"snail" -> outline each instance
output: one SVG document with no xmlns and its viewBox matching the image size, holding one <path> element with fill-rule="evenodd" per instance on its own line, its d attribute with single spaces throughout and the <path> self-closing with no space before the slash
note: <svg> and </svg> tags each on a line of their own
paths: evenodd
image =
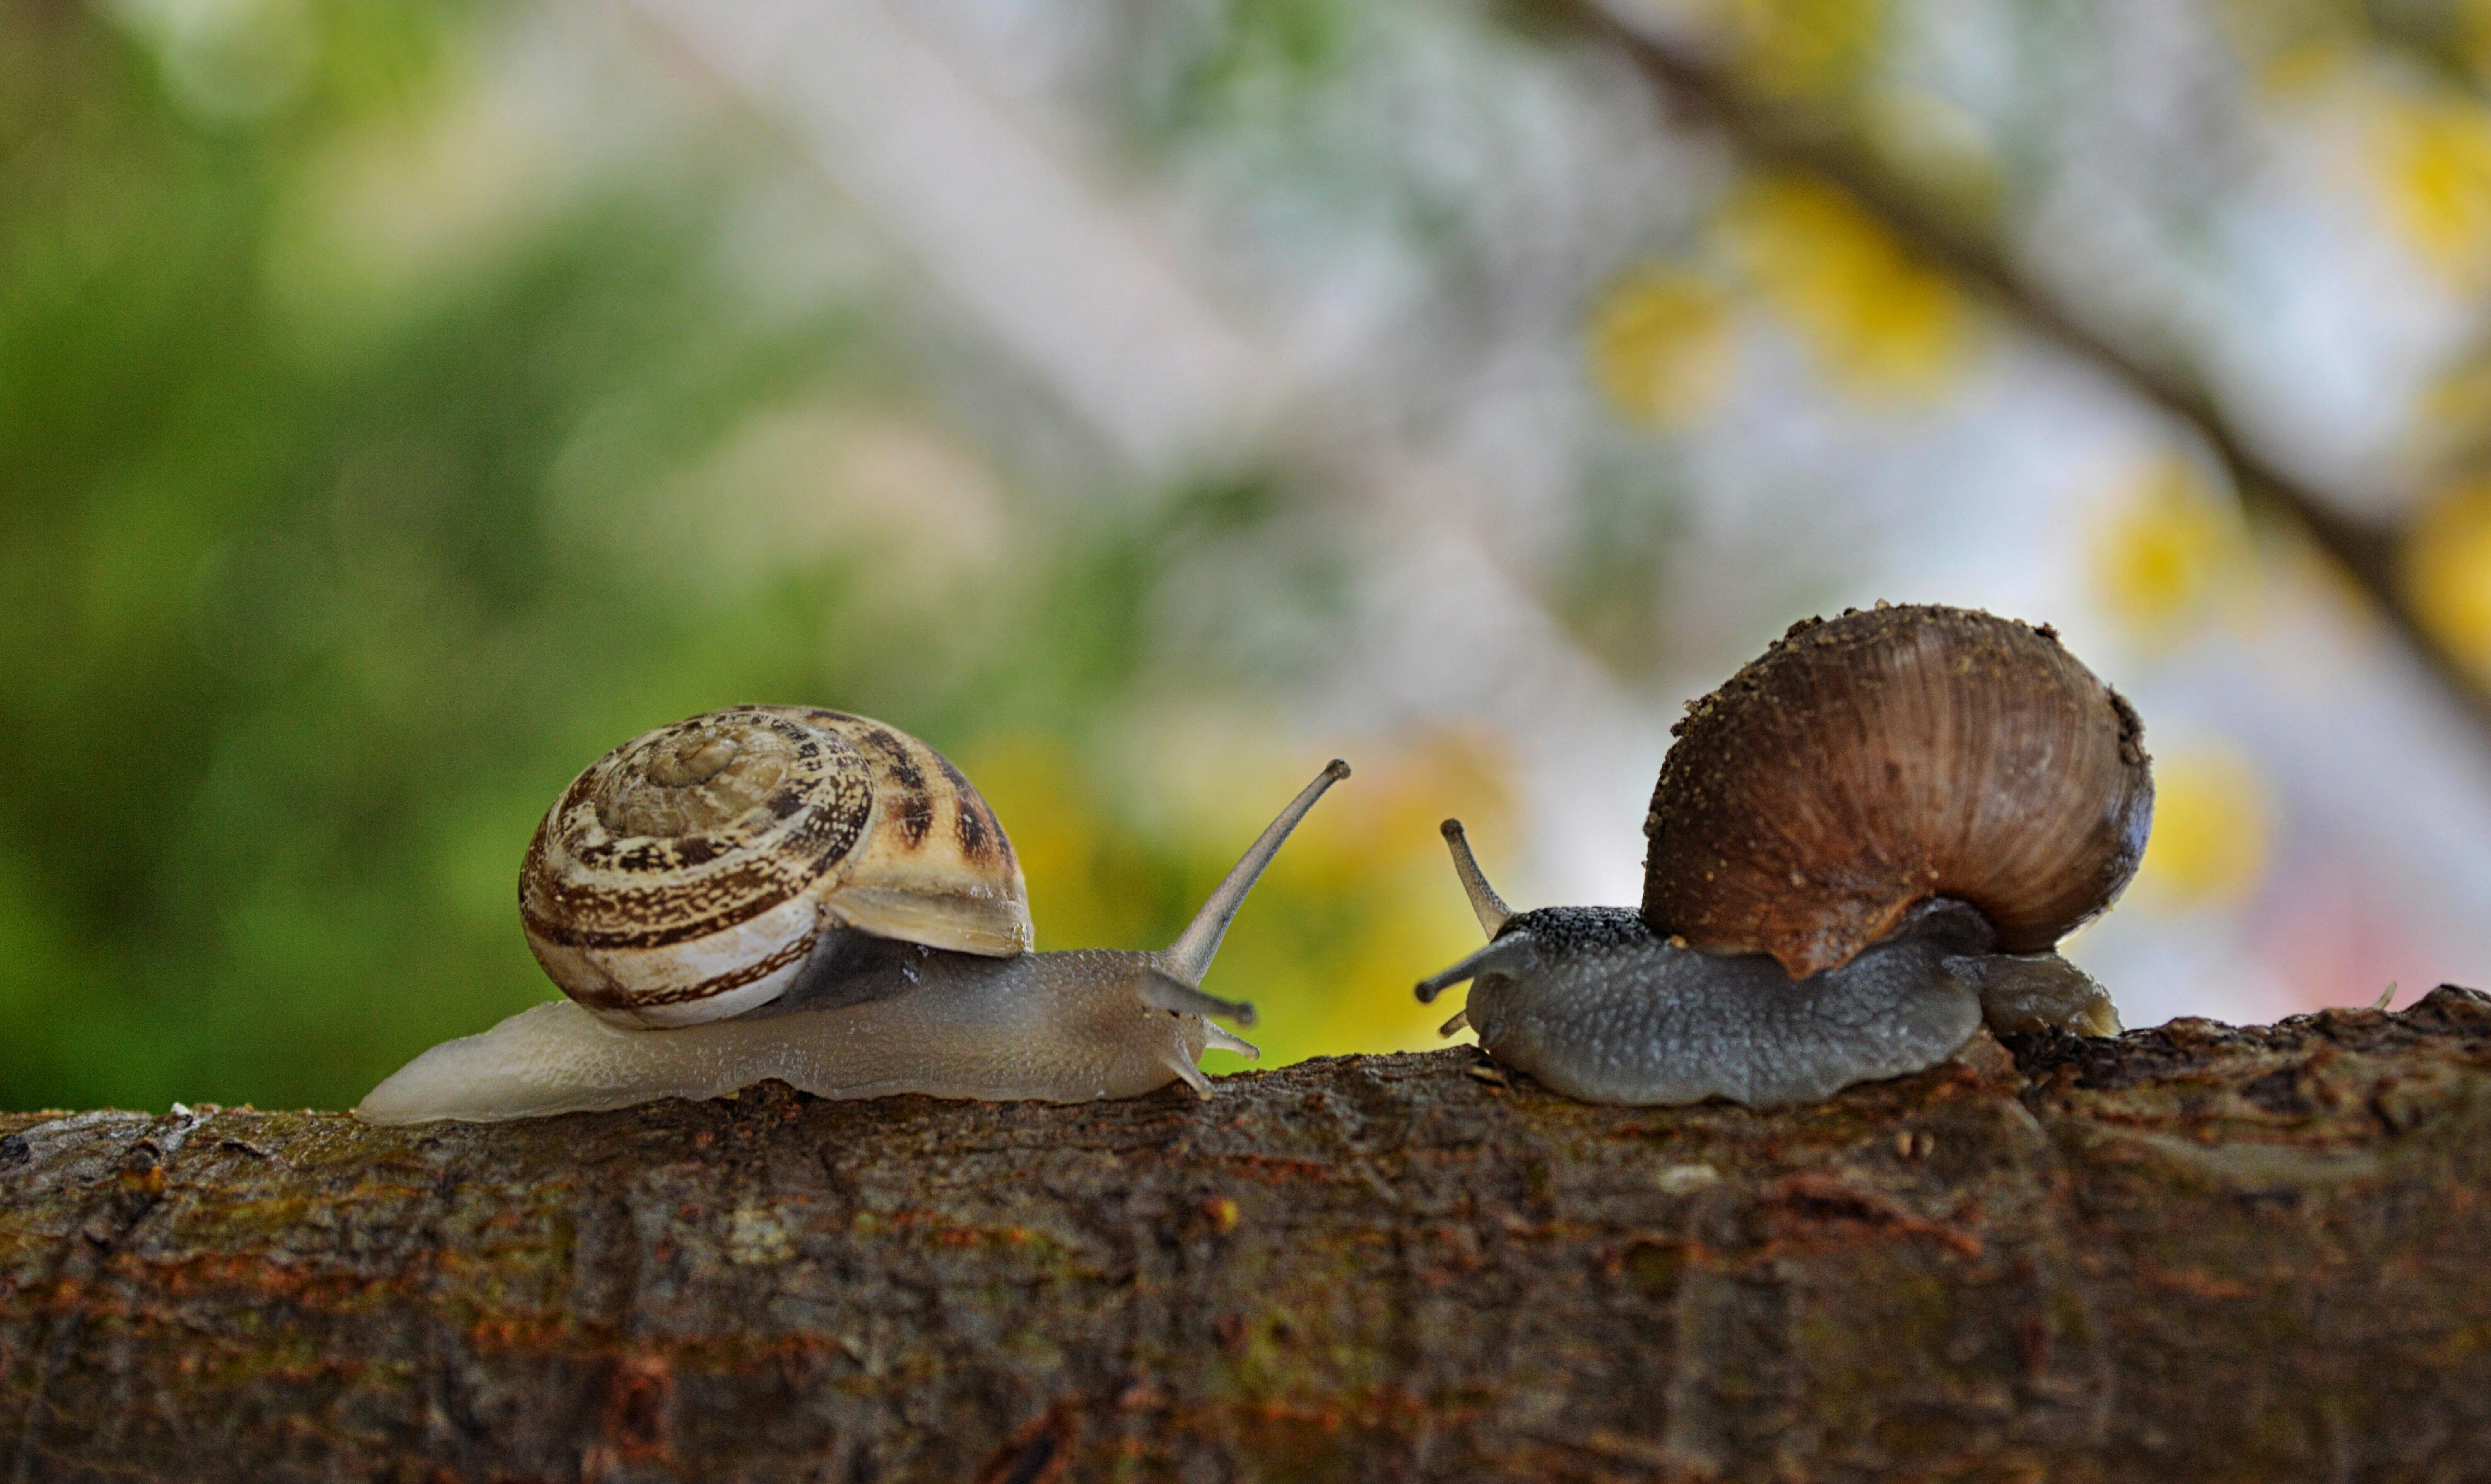
<svg viewBox="0 0 2491 1484">
<path fill-rule="evenodd" d="M 2056 632 L 1975 610 L 1880 606 L 1800 623 L 1679 722 L 1647 816 L 1646 889 L 1641 909 L 1555 907 L 1513 914 L 1484 879 L 1457 821 L 1443 825 L 1456 870 L 1489 945 L 1417 987 L 1421 1002 L 1469 979 L 1469 1001 L 1442 1033 L 1471 1027 L 1490 1056 L 1580 1101 L 1682 1105 L 1716 1095 L 1758 1108 L 1818 1099 L 1854 1083 L 1913 1073 L 1952 1056 L 1984 1021 L 2000 1033 L 2057 1027 L 2098 1036 L 2120 1032 L 2110 997 L 2052 948 L 2063 935 L 2107 909 L 2136 870 L 2151 821 L 2151 771 L 2135 712 L 2060 646 Z"/>
<path fill-rule="evenodd" d="M 545 815 L 527 851 L 520 883 L 521 919 L 534 955 L 566 996 L 425 1052 L 378 1086 L 355 1111 L 367 1121 L 484 1120 L 623 1106 L 667 1096 L 714 1098 L 772 1076 L 827 1098 L 909 1092 L 966 1099 L 1070 1101 L 1140 1095 L 1181 1079 L 1207 1098 L 1210 1085 L 1195 1063 L 1207 1046 L 1256 1056 L 1257 1050 L 1206 1017 L 1252 1021 L 1252 1006 L 1202 994 L 1196 987 L 1249 889 L 1299 821 L 1349 767 L 1335 759 L 1266 829 L 1171 946 L 1157 952 L 1097 949 L 1035 952 L 1021 869 L 1004 831 L 967 778 L 925 743 L 873 720 L 824 710 L 748 705 L 694 717 L 628 742 L 583 771 Z"/>
</svg>

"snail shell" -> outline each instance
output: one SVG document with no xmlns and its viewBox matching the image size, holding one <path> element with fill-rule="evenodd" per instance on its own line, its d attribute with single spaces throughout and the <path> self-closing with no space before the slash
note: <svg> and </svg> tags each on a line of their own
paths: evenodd
<svg viewBox="0 0 2491 1484">
<path fill-rule="evenodd" d="M 1914 903 L 1941 896 L 1972 903 L 1995 925 L 2001 953 L 2037 953 L 2108 907 L 2137 868 L 2150 824 L 2153 785 L 2137 714 L 2059 644 L 2055 631 L 1982 612 L 1933 606 L 1883 607 L 1800 623 L 1680 721 L 1651 804 L 1643 917 L 1656 933 L 1714 953 L 1767 952 L 1795 979 L 1839 967 L 1894 929 Z"/>
<path fill-rule="evenodd" d="M 571 784 L 536 829 L 519 881 L 523 928 L 536 958 L 566 994 L 610 1024 L 634 1027 L 678 1027 L 740 1014 L 786 993 L 834 928 L 998 958 L 1027 951 L 1033 937 L 1022 873 L 1006 835 L 973 786 L 936 750 L 894 728 L 844 713 L 793 707 L 744 706 L 699 715 L 639 736 L 595 762 Z"/>
<path fill-rule="evenodd" d="M 2118 1034 L 2117 1010 L 2100 985 L 2048 948 L 2067 929 L 2107 908 L 2136 868 L 2151 817 L 2150 769 L 2134 712 L 2058 646 L 2054 631 L 1963 609 L 1886 607 L 1796 626 L 1681 722 L 1648 815 L 1647 894 L 1641 910 L 1569 906 L 1512 914 L 1481 874 L 1456 821 L 1444 826 L 1456 869 L 1489 943 L 1416 989 L 1421 1002 L 1468 979 L 1470 1000 L 1444 1031 L 1473 1026 L 1487 1052 L 1566 1094 L 1594 1102 L 1676 1105 L 1716 1095 L 1763 1108 L 1825 1097 L 1854 1083 L 1913 1073 L 1952 1056 L 1984 1021 L 1996 1030 Z"/>
</svg>

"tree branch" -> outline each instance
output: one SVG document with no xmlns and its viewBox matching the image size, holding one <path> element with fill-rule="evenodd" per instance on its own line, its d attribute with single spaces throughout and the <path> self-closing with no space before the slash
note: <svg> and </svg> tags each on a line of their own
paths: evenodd
<svg viewBox="0 0 2491 1484">
<path fill-rule="evenodd" d="M 2098 366 L 2142 398 L 2193 429 L 2221 462 L 2246 506 L 2299 530 L 2367 594 L 2397 638 L 2476 729 L 2478 739 L 2491 744 L 2491 700 L 2467 661 L 2435 633 L 2412 603 L 2401 567 L 2401 537 L 2394 530 L 2345 514 L 2342 502 L 2330 499 L 2246 444 L 2204 388 L 2179 371 L 2151 363 L 2097 332 L 2044 285 L 2019 272 L 2000 244 L 1935 208 L 1869 154 L 1818 123 L 1747 98 L 1725 73 L 1678 46 L 1626 25 L 1593 0 L 1539 0 L 1533 9 L 1623 52 L 1675 102 L 1717 129 L 1747 160 L 1806 175 L 1845 192 L 1926 262 L 1980 294 L 2024 329 Z"/>
<path fill-rule="evenodd" d="M 14 1484 L 83 1479 L 1204 1479 L 2463 1478 L 2478 1474 L 2491 1406 L 2491 998 L 2445 987 L 2404 1014 L 2340 1010 L 2243 1031 L 2190 1020 L 2112 1041 L 1976 1042 L 1958 1064 L 1782 1112 L 1586 1108 L 1498 1074 L 1473 1052 L 1326 1060 L 1130 1102 L 1070 1106 L 812 1101 L 773 1084 L 738 1098 L 505 1124 L 371 1128 L 336 1114 L 0 1115 L 0 1465 Z"/>
</svg>

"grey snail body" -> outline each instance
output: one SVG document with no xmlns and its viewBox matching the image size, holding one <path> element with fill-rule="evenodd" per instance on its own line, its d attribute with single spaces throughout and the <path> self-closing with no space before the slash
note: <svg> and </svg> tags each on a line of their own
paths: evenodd
<svg viewBox="0 0 2491 1484">
<path fill-rule="evenodd" d="M 1251 1006 L 1201 994 L 1197 983 L 1254 881 L 1345 764 L 1331 763 L 1259 837 L 1173 946 L 1158 951 L 1093 949 L 1034 952 L 1019 868 L 1004 831 L 965 778 L 923 743 L 865 717 L 798 708 L 746 707 L 695 717 L 628 742 L 583 771 L 541 824 L 521 876 L 522 919 L 538 958 L 567 996 L 425 1052 L 375 1089 L 355 1111 L 367 1121 L 484 1120 L 617 1107 L 667 1096 L 711 1098 L 774 1076 L 822 1097 L 868 1097 L 906 1092 L 968 1099 L 1073 1101 L 1140 1095 L 1179 1080 L 1209 1095 L 1196 1062 L 1207 1047 L 1256 1054 L 1207 1017 L 1252 1021 Z"/>
<path fill-rule="evenodd" d="M 2054 633 L 1964 609 L 1884 607 L 1799 626 L 1690 713 L 1655 791 L 1644 907 L 1509 910 L 1485 882 L 1455 821 L 1444 829 L 1488 946 L 1418 987 L 1421 1000 L 1470 979 L 1470 1003 L 1445 1029 L 1474 1028 L 1488 1054 L 1585 1102 L 1677 1105 L 1717 1096 L 1760 1108 L 1823 1098 L 1854 1083 L 1918 1072 L 1953 1055 L 1984 1021 L 2002 1033 L 2058 1027 L 2088 1034 L 2117 1034 L 2117 1011 L 2100 986 L 2051 949 L 2060 935 L 2105 909 L 2134 872 L 2151 816 L 2150 767 L 2133 712 L 2059 647 Z"/>
</svg>

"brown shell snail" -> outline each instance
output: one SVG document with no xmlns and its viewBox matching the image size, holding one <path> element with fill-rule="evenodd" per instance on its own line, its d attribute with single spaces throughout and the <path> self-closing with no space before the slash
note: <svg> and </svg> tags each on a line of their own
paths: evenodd
<svg viewBox="0 0 2491 1484">
<path fill-rule="evenodd" d="M 1471 979 L 1469 1004 L 1444 1030 L 1472 1027 L 1490 1055 L 1582 1101 L 1679 1105 L 1716 1095 L 1760 1108 L 1821 1098 L 1856 1082 L 1914 1073 L 1953 1055 L 1983 1021 L 2003 1033 L 2057 1026 L 2088 1034 L 2117 1034 L 2117 1011 L 2097 984 L 2051 949 L 2065 933 L 2107 909 L 2135 871 L 2151 822 L 2151 769 L 2134 711 L 2061 647 L 2054 631 L 1971 610 L 1884 606 L 1796 626 L 1679 722 L 1644 826 L 1649 841 L 1643 907 L 1508 910 L 1480 874 L 1456 821 L 1444 825 L 1455 865 L 1490 944 L 1417 988 L 1421 1000 Z"/>
<path fill-rule="evenodd" d="M 1209 1095 L 1196 1062 L 1207 1046 L 1257 1054 L 1207 1017 L 1251 1022 L 1252 1008 L 1195 989 L 1253 883 L 1319 796 L 1350 770 L 1335 759 L 1267 828 L 1173 945 L 1160 951 L 1088 949 L 1034 953 L 1022 872 L 1003 829 L 967 778 L 925 743 L 870 719 L 816 709 L 751 705 L 705 714 L 638 737 L 588 767 L 550 808 L 528 849 L 520 886 L 522 922 L 535 956 L 567 996 L 425 1052 L 375 1089 L 355 1111 L 373 1122 L 502 1119 L 621 1106 L 667 1096 L 712 1098 L 772 1076 L 827 1098 L 916 1092 L 961 1099 L 1070 1101 L 1140 1095 L 1180 1079 Z"/>
</svg>

